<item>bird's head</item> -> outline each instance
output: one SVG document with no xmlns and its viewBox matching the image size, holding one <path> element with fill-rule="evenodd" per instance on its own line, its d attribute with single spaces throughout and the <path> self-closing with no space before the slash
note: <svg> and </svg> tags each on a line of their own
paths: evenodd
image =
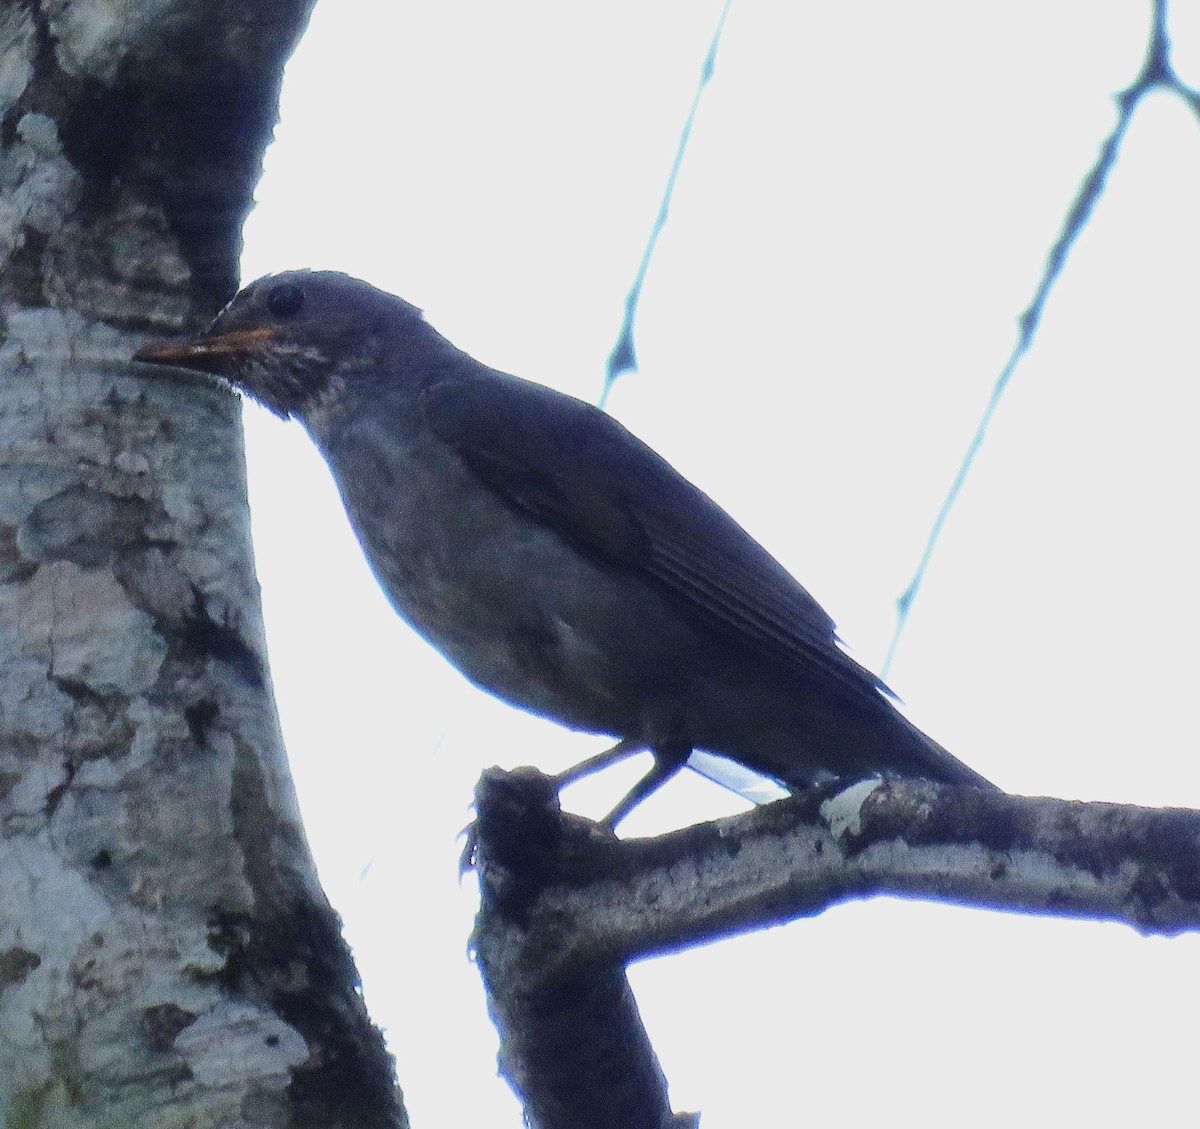
<svg viewBox="0 0 1200 1129">
<path fill-rule="evenodd" d="M 133 354 L 136 361 L 170 365 L 219 376 L 281 416 L 300 415 L 346 381 L 376 369 L 384 351 L 413 331 L 430 332 L 419 311 L 398 298 L 357 279 L 336 272 L 295 271 L 262 277 L 241 290 L 204 333 L 189 339 L 149 343 Z"/>
</svg>

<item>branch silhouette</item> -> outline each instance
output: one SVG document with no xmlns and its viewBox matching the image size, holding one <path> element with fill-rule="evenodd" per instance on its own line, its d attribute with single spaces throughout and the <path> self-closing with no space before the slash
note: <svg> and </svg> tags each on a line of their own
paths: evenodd
<svg viewBox="0 0 1200 1129">
<path fill-rule="evenodd" d="M 1102 144 L 1095 162 L 1085 175 L 1065 217 L 1061 232 L 1048 253 L 1043 273 L 1029 306 L 1018 317 L 1018 340 L 997 379 L 973 435 L 933 523 L 912 578 L 897 601 L 897 620 L 880 673 L 885 681 L 940 537 L 983 445 L 991 422 L 1017 367 L 1034 342 L 1048 299 L 1077 241 L 1093 213 L 1119 156 L 1120 148 L 1138 105 L 1151 90 L 1166 89 L 1180 96 L 1200 119 L 1200 92 L 1181 82 L 1173 67 L 1167 25 L 1167 0 L 1155 0 L 1150 39 L 1141 71 L 1130 86 L 1115 96 L 1118 109 L 1117 123 Z"/>
<path fill-rule="evenodd" d="M 713 75 L 716 55 L 732 0 L 726 0 L 703 63 L 697 88 L 681 133 L 677 149 L 658 212 L 630 289 L 626 297 L 624 317 L 616 342 L 608 358 L 604 383 L 598 405 L 604 408 L 616 380 L 626 372 L 637 371 L 637 362 L 634 335 L 634 325 L 646 274 L 660 235 L 667 221 L 677 179 L 687 148 L 701 98 Z"/>
</svg>

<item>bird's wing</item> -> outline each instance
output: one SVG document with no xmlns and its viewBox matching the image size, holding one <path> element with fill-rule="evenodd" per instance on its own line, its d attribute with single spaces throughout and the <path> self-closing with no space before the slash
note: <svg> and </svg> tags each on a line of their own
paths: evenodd
<svg viewBox="0 0 1200 1129">
<path fill-rule="evenodd" d="M 877 679 L 838 649 L 833 621 L 795 579 L 712 500 L 609 415 L 586 403 L 525 380 L 489 370 L 479 378 L 445 378 L 424 392 L 424 411 L 432 431 L 459 453 L 469 470 L 510 504 L 530 514 L 606 564 L 638 574 L 679 605 L 732 638 L 809 677 L 822 674 L 856 697 L 882 689 Z"/>
</svg>

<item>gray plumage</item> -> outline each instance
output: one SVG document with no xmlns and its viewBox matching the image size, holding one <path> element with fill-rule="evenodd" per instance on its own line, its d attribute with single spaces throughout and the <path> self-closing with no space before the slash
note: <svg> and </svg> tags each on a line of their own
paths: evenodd
<svg viewBox="0 0 1200 1129">
<path fill-rule="evenodd" d="M 728 757 L 797 789 L 835 776 L 906 775 L 984 788 L 993 787 L 910 723 L 894 708 L 878 679 L 839 649 L 832 620 L 796 580 L 716 504 L 616 421 L 592 405 L 482 365 L 440 336 L 414 307 L 359 280 L 330 272 L 292 272 L 258 280 L 239 293 L 206 334 L 190 341 L 146 346 L 137 358 L 215 373 L 282 416 L 301 420 L 329 465 L 365 554 L 397 612 L 476 684 L 511 703 L 576 729 L 614 735 L 624 746 L 655 750 L 663 778 L 695 748 Z"/>
</svg>

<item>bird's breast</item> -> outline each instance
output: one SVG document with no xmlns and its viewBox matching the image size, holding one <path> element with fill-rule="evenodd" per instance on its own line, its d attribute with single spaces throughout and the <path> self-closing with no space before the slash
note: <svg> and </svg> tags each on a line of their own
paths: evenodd
<svg viewBox="0 0 1200 1129">
<path fill-rule="evenodd" d="M 376 576 L 399 614 L 474 682 L 510 702 L 576 728 L 624 735 L 645 727 L 648 693 L 663 677 L 661 655 L 639 655 L 637 639 L 656 639 L 662 634 L 644 631 L 647 615 L 658 615 L 658 599 L 633 578 L 613 575 L 550 529 L 500 498 L 466 469 L 453 451 L 428 435 L 360 434 L 354 443 L 336 443 L 324 452 L 337 481 L 351 522 Z"/>
</svg>

